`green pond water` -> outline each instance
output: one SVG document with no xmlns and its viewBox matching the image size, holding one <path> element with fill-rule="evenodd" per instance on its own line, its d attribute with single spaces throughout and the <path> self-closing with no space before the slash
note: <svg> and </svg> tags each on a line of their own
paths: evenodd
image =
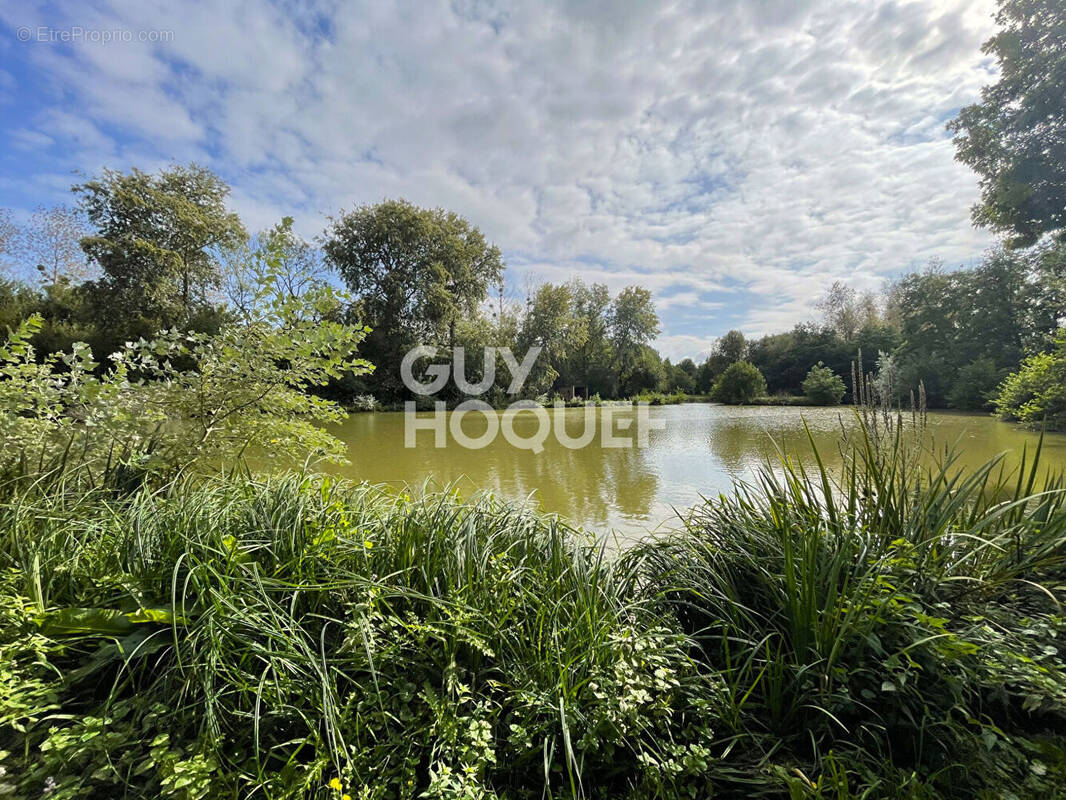
<svg viewBox="0 0 1066 800">
<path fill-rule="evenodd" d="M 539 452 L 510 443 L 501 432 L 478 449 L 463 448 L 448 431 L 440 448 L 431 429 L 415 432 L 415 447 L 406 447 L 404 413 L 356 413 L 331 431 L 348 444 L 349 465 L 328 467 L 329 471 L 355 479 L 418 489 L 428 480 L 435 489 L 456 483 L 464 495 L 483 488 L 512 500 L 529 500 L 543 511 L 556 513 L 587 529 L 633 536 L 677 523 L 677 512 L 698 503 L 701 497 L 729 491 L 735 480 L 749 478 L 761 466 L 778 459 L 778 447 L 797 459 L 813 464 L 804 424 L 808 426 L 823 458 L 831 468 L 840 466 L 841 428 L 855 426 L 851 408 L 727 407 L 708 403 L 646 408 L 651 427 L 641 447 L 636 432 L 638 411 L 629 407 L 568 410 L 548 413 L 552 427 Z M 1016 464 L 1025 445 L 1032 451 L 1039 436 L 983 415 L 930 412 L 927 433 L 933 448 L 955 447 L 963 467 L 975 467 L 1004 452 L 1008 464 Z M 513 438 L 529 439 L 549 429 L 530 412 L 495 412 L 496 422 L 511 428 Z M 1055 470 L 1066 469 L 1066 434 L 1048 434 L 1041 463 Z M 491 424 L 482 413 L 467 413 L 457 421 L 457 430 L 471 437 L 486 434 Z M 574 438 L 591 429 L 592 442 L 576 449 L 561 445 L 554 432 L 556 426 Z M 604 446 L 603 434 L 608 422 L 615 439 L 635 446 Z"/>
</svg>

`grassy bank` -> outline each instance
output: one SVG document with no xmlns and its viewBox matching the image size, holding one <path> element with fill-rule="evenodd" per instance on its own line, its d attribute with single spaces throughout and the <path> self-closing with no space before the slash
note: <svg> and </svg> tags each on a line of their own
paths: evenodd
<svg viewBox="0 0 1066 800">
<path fill-rule="evenodd" d="M 465 500 L 451 493 L 413 499 L 319 477 L 193 479 L 122 495 L 107 490 L 11 489 L 0 507 L 0 721 L 4 793 L 14 797 L 559 798 L 819 797 L 824 798 L 1057 797 L 1066 783 L 1066 682 L 1060 650 L 1066 627 L 1060 604 L 1066 593 L 1066 502 L 1060 482 L 1042 482 L 1035 467 L 1007 476 L 995 465 L 962 477 L 950 467 L 919 473 L 898 446 L 884 451 L 863 439 L 839 476 L 780 471 L 691 511 L 682 532 L 613 554 L 554 520 L 483 497 Z"/>
</svg>

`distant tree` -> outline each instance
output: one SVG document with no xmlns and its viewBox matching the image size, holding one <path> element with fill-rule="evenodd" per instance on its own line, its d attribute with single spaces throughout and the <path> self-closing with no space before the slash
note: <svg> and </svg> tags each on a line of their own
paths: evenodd
<svg viewBox="0 0 1066 800">
<path fill-rule="evenodd" d="M 611 337 L 618 353 L 624 353 L 651 342 L 660 332 L 660 322 L 649 290 L 638 286 L 630 286 L 623 289 L 613 301 L 610 316 Z"/>
<path fill-rule="evenodd" d="M 744 360 L 748 352 L 748 344 L 742 332 L 738 330 L 730 330 L 716 342 L 714 354 L 720 357 L 725 366 Z"/>
<path fill-rule="evenodd" d="M 1000 370 L 992 359 L 987 357 L 975 360 L 964 366 L 958 372 L 947 397 L 950 407 L 965 410 L 984 410 L 990 408 L 998 386 L 1005 376 L 1004 371 Z"/>
<path fill-rule="evenodd" d="M 29 223 L 19 230 L 14 246 L 17 259 L 27 267 L 39 273 L 40 281 L 46 285 L 54 285 L 64 281 L 73 284 L 81 283 L 89 277 L 91 271 L 80 241 L 91 232 L 85 214 L 79 209 L 61 205 L 49 207 L 39 206 L 30 218 Z"/>
<path fill-rule="evenodd" d="M 847 390 L 843 379 L 821 362 L 817 364 L 812 367 L 802 385 L 803 393 L 813 405 L 839 405 Z"/>
<path fill-rule="evenodd" d="M 578 337 L 572 349 L 569 373 L 574 383 L 588 387 L 589 392 L 610 396 L 616 392 L 616 380 L 612 367 L 613 351 L 610 337 L 612 307 L 611 298 L 608 288 L 602 284 L 585 285 L 580 279 L 573 279 L 568 285 L 572 299 L 572 312 Z"/>
<path fill-rule="evenodd" d="M 663 377 L 661 387 L 664 392 L 680 392 L 691 395 L 695 390 L 695 379 L 696 367 L 692 359 L 685 359 L 677 364 L 672 364 L 668 358 L 662 361 Z M 688 369 L 681 365 L 687 365 Z"/>
<path fill-rule="evenodd" d="M 8 270 L 8 261 L 7 257 L 11 254 L 16 238 L 18 231 L 18 227 L 13 221 L 10 209 L 0 209 L 0 269 Z"/>
<path fill-rule="evenodd" d="M 527 380 L 527 390 L 534 395 L 549 392 L 560 376 L 569 381 L 570 376 L 564 374 L 575 350 L 582 347 L 587 331 L 574 317 L 572 311 L 573 296 L 568 285 L 541 284 L 529 300 L 518 338 L 519 349 L 524 352 L 532 347 L 542 347 L 541 352 Z"/>
<path fill-rule="evenodd" d="M 423 209 L 403 200 L 390 200 L 374 205 L 365 205 L 331 220 L 323 246 L 327 263 L 340 274 L 354 298 L 352 316 L 373 329 L 361 350 L 377 367 L 376 382 L 385 392 L 403 392 L 398 368 L 404 353 L 417 344 L 453 345 L 457 320 L 475 316 L 489 289 L 502 279 L 503 263 L 499 249 L 487 242 L 481 231 L 457 214 L 440 209 Z"/>
<path fill-rule="evenodd" d="M 649 290 L 638 286 L 631 286 L 623 289 L 615 298 L 610 311 L 610 329 L 614 352 L 614 362 L 622 396 L 627 396 L 658 387 L 663 377 L 662 366 L 657 355 L 648 345 L 660 332 L 659 319 Z"/>
<path fill-rule="evenodd" d="M 650 345 L 642 344 L 625 352 L 621 358 L 619 374 L 620 386 L 620 395 L 624 397 L 632 397 L 642 393 L 657 390 L 663 385 L 666 375 L 663 364 L 657 352 Z"/>
<path fill-rule="evenodd" d="M 1040 350 L 1056 327 L 1059 304 L 1053 284 L 1054 258 L 1046 258 L 1053 248 L 1027 252 L 998 249 L 991 251 L 981 264 L 972 269 L 947 270 L 937 264 L 922 272 L 907 274 L 891 289 L 892 316 L 899 322 L 902 344 L 897 355 L 901 384 L 898 389 L 905 395 L 922 381 L 932 406 L 945 405 L 962 367 L 986 359 L 1007 372 L 1015 370 L 1026 354 Z"/>
<path fill-rule="evenodd" d="M 712 390 L 712 399 L 727 404 L 747 404 L 766 394 L 767 388 L 765 379 L 756 367 L 749 362 L 741 361 L 729 366 L 718 378 Z"/>
<path fill-rule="evenodd" d="M 1066 228 L 1066 57 L 1066 6 L 1059 0 L 1000 0 L 997 21 L 1001 30 L 984 44 L 983 51 L 996 57 L 999 77 L 996 83 L 983 89 L 980 102 L 962 109 L 949 128 L 955 135 L 956 158 L 974 169 L 980 177 L 982 200 L 973 210 L 974 223 L 1011 235 L 1010 246 L 1029 246 L 1050 232 L 1062 237 Z"/>
<path fill-rule="evenodd" d="M 260 278 L 259 271 L 268 268 L 279 290 L 293 297 L 302 296 L 312 290 L 329 284 L 329 273 L 318 249 L 293 231 L 293 217 L 284 217 L 281 222 L 257 235 L 251 245 L 245 244 L 227 253 L 223 269 L 225 294 L 231 305 L 241 313 L 247 313 L 249 304 L 256 298 Z M 272 262 L 269 266 L 261 263 L 265 253 L 269 254 Z"/>
<path fill-rule="evenodd" d="M 1053 351 L 1032 356 L 1025 360 L 1018 371 L 1008 376 L 999 388 L 994 399 L 995 410 L 1001 418 L 1018 421 L 1033 426 L 1047 425 L 1051 429 L 1066 429 L 1066 327 L 1057 333 Z"/>
<path fill-rule="evenodd" d="M 228 211 L 224 204 L 230 188 L 211 171 L 193 164 L 187 167 L 176 166 L 151 174 L 135 169 L 128 173 L 105 169 L 101 176 L 73 188 L 95 232 L 81 240 L 82 250 L 103 272 L 93 288 L 103 327 L 122 328 L 139 319 L 149 330 L 155 327 L 188 326 L 196 316 L 212 305 L 213 293 L 221 287 L 220 253 L 243 243 L 247 235 L 237 215 Z"/>
<path fill-rule="evenodd" d="M 822 312 L 825 325 L 836 333 L 846 342 L 852 342 L 861 330 L 869 326 L 875 325 L 880 321 L 876 301 L 873 295 L 867 292 L 861 294 L 856 290 L 837 280 L 826 291 L 816 307 Z"/>
</svg>

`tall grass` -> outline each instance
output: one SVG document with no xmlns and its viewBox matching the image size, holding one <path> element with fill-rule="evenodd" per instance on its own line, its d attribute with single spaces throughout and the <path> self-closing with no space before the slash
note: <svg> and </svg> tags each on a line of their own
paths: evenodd
<svg viewBox="0 0 1066 800">
<path fill-rule="evenodd" d="M 290 475 L 284 479 L 181 483 L 117 502 L 103 494 L 47 496 L 10 503 L 0 513 L 8 596 L 18 596 L 21 613 L 9 615 L 4 633 L 6 670 L 36 681 L 37 690 L 4 710 L 15 732 L 9 769 L 23 791 L 52 781 L 71 798 L 93 792 L 147 796 L 328 796 L 328 781 L 338 779 L 352 796 L 393 797 L 565 796 L 618 796 L 635 790 L 650 797 L 688 766 L 667 764 L 672 758 L 700 759 L 700 748 L 662 740 L 662 731 L 682 733 L 702 694 L 679 689 L 703 681 L 685 655 L 685 639 L 662 624 L 629 589 L 629 577 L 605 560 L 603 549 L 557 522 L 482 496 L 465 502 L 452 493 L 411 500 L 370 488 Z M 121 754 L 102 747 L 101 726 L 123 741 Z"/>
<path fill-rule="evenodd" d="M 1041 475 L 1038 453 L 1010 472 L 999 458 L 967 474 L 947 451 L 932 467 L 922 468 L 918 445 L 909 444 L 900 425 L 879 439 L 863 426 L 839 474 L 830 475 L 817 457 L 814 471 L 786 459 L 780 467 L 764 469 L 755 481 L 692 510 L 681 533 L 648 544 L 631 553 L 647 582 L 644 589 L 660 599 L 697 643 L 704 669 L 722 676 L 728 686 L 730 729 L 749 747 L 771 759 L 786 751 L 796 760 L 796 786 L 821 796 L 805 765 L 867 787 L 874 797 L 913 796 L 919 783 L 932 796 L 972 797 L 981 785 L 1025 783 L 1030 746 L 1039 750 L 1046 742 L 1015 747 L 1008 732 L 1018 726 L 1026 736 L 1061 730 L 1066 718 L 1066 684 L 1058 642 L 1065 631 L 1061 605 L 1066 584 L 1066 495 L 1061 477 Z M 864 776 L 848 776 L 835 756 L 844 751 Z M 1064 770 L 1060 737 L 1049 758 Z M 1043 775 L 1049 766 L 1040 761 L 1035 770 Z"/>
<path fill-rule="evenodd" d="M 752 482 L 691 510 L 682 530 L 615 554 L 556 520 L 482 495 L 466 500 L 451 492 L 414 498 L 316 476 L 185 478 L 153 491 L 19 486 L 0 505 L 0 790 L 15 797 L 526 798 L 870 797 L 1054 797 L 1066 780 L 1066 682 L 1059 648 L 1066 635 L 1066 494 L 1061 479 L 1040 472 L 1038 452 L 1013 472 L 998 461 L 964 474 L 948 454 L 924 469 L 905 435 L 851 438 L 839 473 L 783 459 Z"/>
</svg>

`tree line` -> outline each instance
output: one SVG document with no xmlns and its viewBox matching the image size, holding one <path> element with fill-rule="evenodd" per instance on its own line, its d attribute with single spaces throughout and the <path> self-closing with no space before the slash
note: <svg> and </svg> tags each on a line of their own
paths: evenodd
<svg viewBox="0 0 1066 800">
<path fill-rule="evenodd" d="M 1066 311 L 1066 244 L 1052 239 L 1026 249 L 995 248 L 974 268 L 950 270 L 940 263 L 902 276 L 879 295 L 861 293 L 839 282 L 829 288 L 818 305 L 822 318 L 752 340 L 736 329 L 722 336 L 705 359 L 664 360 L 652 345 L 661 327 L 650 291 L 634 285 L 612 295 L 605 285 L 574 280 L 528 286 L 524 303 L 504 299 L 504 258 L 476 227 L 455 213 L 395 200 L 362 206 L 332 218 L 317 243 L 297 236 L 290 218 L 252 237 L 226 205 L 228 186 L 209 170 L 194 165 L 169 167 L 156 173 L 110 171 L 73 187 L 78 205 L 39 210 L 22 226 L 3 214 L 0 237 L 9 276 L 0 282 L 0 325 L 11 328 L 34 313 L 43 321 L 33 340 L 42 357 L 85 340 L 97 354 L 114 352 L 127 341 L 152 338 L 161 329 L 211 334 L 246 308 L 257 287 L 248 270 L 254 252 L 268 244 L 278 278 L 294 296 L 310 286 L 341 283 L 348 292 L 340 321 L 370 328 L 360 354 L 377 367 L 373 375 L 344 375 L 320 391 L 342 401 L 369 394 L 386 403 L 411 398 L 398 369 L 404 354 L 417 345 L 436 345 L 442 360 L 463 346 L 469 380 L 481 378 L 485 347 L 542 348 L 524 391 L 530 398 L 574 390 L 586 397 L 617 398 L 652 393 L 707 396 L 726 402 L 811 402 L 828 405 L 848 399 L 854 366 L 890 379 L 901 396 L 923 385 L 930 406 L 975 410 L 992 408 L 1000 385 L 1030 357 L 1054 349 L 1053 337 Z M 509 377 L 503 370 L 488 399 L 502 402 Z"/>
</svg>

